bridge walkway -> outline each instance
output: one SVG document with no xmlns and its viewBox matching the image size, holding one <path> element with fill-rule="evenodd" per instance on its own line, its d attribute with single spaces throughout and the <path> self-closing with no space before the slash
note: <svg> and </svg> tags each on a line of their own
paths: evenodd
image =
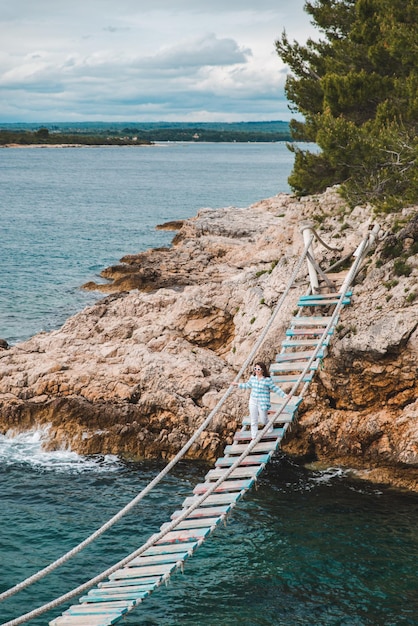
<svg viewBox="0 0 418 626">
<path fill-rule="evenodd" d="M 241 428 L 235 433 L 232 444 L 226 446 L 221 457 L 216 460 L 214 468 L 207 473 L 203 483 L 196 485 L 191 496 L 185 499 L 181 508 L 171 515 L 171 521 L 162 525 L 159 531 L 164 531 L 175 519 L 184 518 L 161 539 L 156 539 L 154 544 L 79 599 L 79 603 L 71 606 L 59 617 L 52 620 L 48 626 L 109 626 L 118 622 L 141 603 L 177 570 L 183 570 L 185 562 L 226 518 L 241 499 L 254 485 L 267 464 L 279 448 L 288 428 L 296 422 L 298 407 L 308 386 L 326 354 L 329 343 L 339 317 L 331 318 L 336 305 L 345 306 L 351 303 L 351 292 L 343 293 L 317 294 L 301 296 L 298 302 L 299 312 L 291 320 L 275 362 L 270 366 L 270 373 L 275 383 L 285 387 L 298 385 L 300 395 L 293 390 L 293 395 L 288 402 L 272 393 L 272 412 L 274 418 L 269 429 L 265 428 L 260 432 L 256 443 L 251 441 L 249 417 L 244 418 Z M 212 491 L 201 504 L 188 513 L 189 508 L 196 504 L 208 491 Z M 224 479 L 227 471 L 236 465 Z M 252 442 L 252 449 L 246 454 Z"/>
</svg>

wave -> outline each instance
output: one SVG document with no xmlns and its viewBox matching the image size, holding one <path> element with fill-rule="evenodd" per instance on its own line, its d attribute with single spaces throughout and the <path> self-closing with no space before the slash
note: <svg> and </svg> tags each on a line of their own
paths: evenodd
<svg viewBox="0 0 418 626">
<path fill-rule="evenodd" d="M 10 431 L 4 435 L 0 435 L 0 464 L 8 466 L 18 465 L 40 470 L 69 473 L 116 471 L 122 467 L 122 462 L 114 455 L 100 455 L 82 456 L 68 449 L 49 451 L 44 450 L 43 446 L 47 439 L 49 427 L 30 430 L 23 433 L 15 434 Z"/>
<path fill-rule="evenodd" d="M 316 469 L 313 475 L 309 476 L 309 481 L 315 483 L 331 483 L 334 479 L 339 478 L 344 478 L 348 476 L 350 472 L 346 469 L 339 467 L 327 467 L 323 469 Z"/>
</svg>

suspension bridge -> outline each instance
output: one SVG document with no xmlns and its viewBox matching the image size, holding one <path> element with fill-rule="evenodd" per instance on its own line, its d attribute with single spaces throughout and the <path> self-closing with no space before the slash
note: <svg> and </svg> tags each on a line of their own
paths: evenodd
<svg viewBox="0 0 418 626">
<path fill-rule="evenodd" d="M 309 223 L 301 227 L 304 243 L 304 249 L 294 268 L 287 285 L 270 318 L 233 382 L 240 379 L 264 342 L 278 313 L 306 262 L 310 286 L 307 294 L 299 297 L 297 314 L 291 319 L 270 372 L 274 382 L 291 388 L 285 399 L 272 394 L 272 409 L 269 414 L 269 420 L 255 438 L 251 438 L 249 417 L 245 417 L 231 444 L 225 447 L 222 455 L 205 477 L 204 482 L 195 486 L 192 493 L 149 540 L 128 556 L 80 586 L 42 606 L 3 624 L 2 626 L 18 626 L 77 598 L 77 602 L 68 608 L 58 617 L 49 622 L 49 626 L 108 626 L 119 623 L 127 614 L 136 609 L 177 571 L 183 569 L 186 562 L 221 523 L 226 521 L 236 505 L 254 485 L 267 464 L 278 449 L 287 432 L 297 420 L 299 405 L 322 361 L 325 357 L 342 309 L 351 303 L 352 286 L 368 252 L 377 240 L 379 227 L 373 227 L 354 252 L 345 259 L 351 263 L 340 286 L 331 280 L 330 268 L 325 272 L 316 261 L 313 249 L 314 239 L 329 249 Z M 222 398 L 189 440 L 172 460 L 138 495 L 106 523 L 78 545 L 48 566 L 0 594 L 2 601 L 35 583 L 67 561 L 111 527 L 144 498 L 171 470 L 207 428 L 233 390 L 232 384 Z"/>
</svg>

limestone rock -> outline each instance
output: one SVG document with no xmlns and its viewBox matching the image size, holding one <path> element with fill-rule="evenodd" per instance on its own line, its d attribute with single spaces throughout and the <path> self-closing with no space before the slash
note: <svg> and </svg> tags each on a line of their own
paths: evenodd
<svg viewBox="0 0 418 626">
<path fill-rule="evenodd" d="M 119 265 L 102 271 L 107 284 L 87 286 L 111 294 L 67 320 L 61 328 L 0 351 L 0 430 L 17 432 L 49 423 L 49 448 L 68 446 L 81 453 L 115 453 L 137 458 L 172 458 L 218 403 L 271 316 L 303 248 L 300 225 L 311 220 L 332 251 L 315 244 L 315 256 L 323 268 L 332 265 L 353 251 L 376 220 L 389 235 L 371 254 L 355 284 L 351 307 L 344 308 L 328 355 L 300 409 L 300 420 L 285 442 L 285 451 L 355 468 L 370 479 L 418 490 L 418 417 L 417 413 L 418 299 L 415 295 L 418 273 L 416 207 L 405 209 L 400 216 L 406 225 L 397 234 L 392 228 L 393 216 L 374 217 L 370 207 L 357 207 L 351 212 L 333 188 L 323 194 L 299 199 L 284 193 L 246 208 L 202 209 L 195 217 L 170 226 L 178 230 L 171 246 L 125 256 Z M 187 453 L 189 457 L 212 461 L 229 441 L 246 410 L 247 395 L 234 390 L 203 434 Z M 299 296 L 308 289 L 305 269 L 286 299 L 257 357 L 273 361 Z M 395 259 L 387 255 L 388 242 L 408 256 L 409 275 L 396 273 Z"/>
</svg>

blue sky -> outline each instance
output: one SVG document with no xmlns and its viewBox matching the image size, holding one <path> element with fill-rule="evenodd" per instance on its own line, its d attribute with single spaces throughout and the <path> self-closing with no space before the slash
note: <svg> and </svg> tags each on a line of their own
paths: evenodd
<svg viewBox="0 0 418 626">
<path fill-rule="evenodd" d="M 310 18 L 303 10 L 304 0 L 9 0 L 1 0 L 0 25 L 1 38 L 0 61 L 0 122 L 107 121 L 234 121 L 287 120 L 292 117 L 283 91 L 287 70 L 276 53 L 274 42 L 285 28 L 291 39 L 304 43 L 307 37 L 317 35 L 310 23 Z"/>
</svg>

